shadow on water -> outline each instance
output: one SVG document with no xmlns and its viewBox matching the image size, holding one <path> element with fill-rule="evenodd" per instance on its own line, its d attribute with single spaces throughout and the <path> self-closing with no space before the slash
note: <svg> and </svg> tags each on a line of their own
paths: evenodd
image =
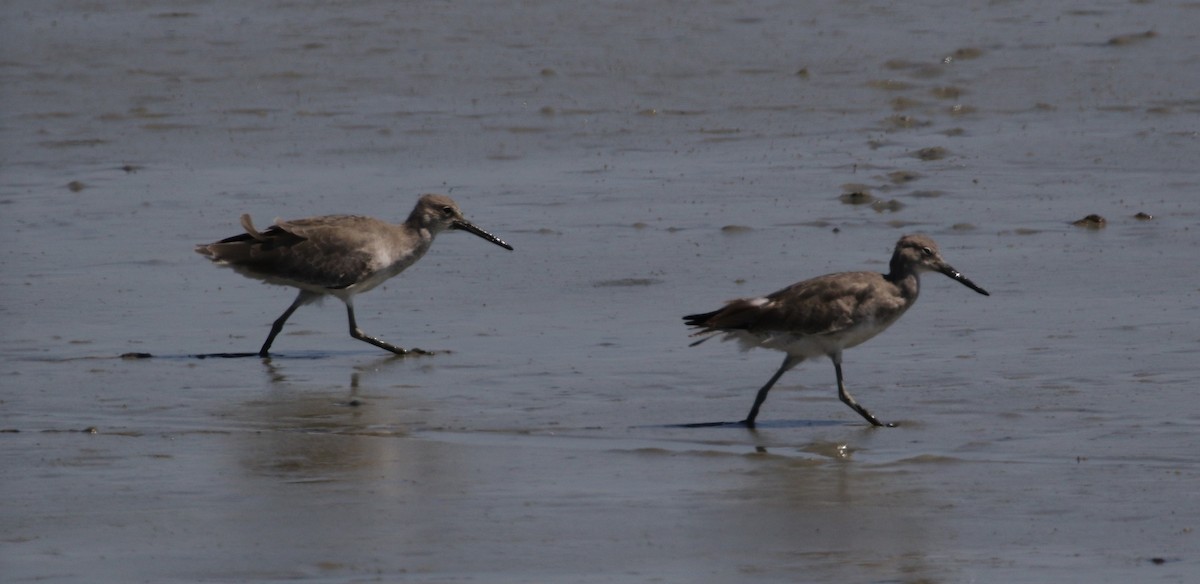
<svg viewBox="0 0 1200 584">
<path fill-rule="evenodd" d="M 32 357 L 31 361 L 39 361 L 51 363 L 64 363 L 74 361 L 105 361 L 117 359 L 124 361 L 137 361 L 149 359 L 177 361 L 195 359 L 248 359 L 248 357 L 258 357 L 264 361 L 279 360 L 303 360 L 332 359 L 343 356 L 366 355 L 366 350 L 359 353 L 329 353 L 329 351 L 310 351 L 310 353 L 277 354 L 273 353 L 269 356 L 261 357 L 256 353 L 198 353 L 167 355 L 157 355 L 150 353 L 123 353 L 119 355 L 88 355 L 80 357 Z M 390 355 L 388 359 L 404 359 L 415 356 L 427 356 L 421 353 L 412 355 Z"/>
<path fill-rule="evenodd" d="M 191 354 L 156 354 L 141 352 L 131 352 L 118 355 L 98 355 L 74 357 L 35 357 L 30 360 L 46 362 L 63 362 L 116 359 L 133 361 L 150 359 L 167 360 L 187 360 L 259 358 L 268 363 L 274 360 L 316 360 L 372 354 L 378 355 L 378 352 L 341 352 L 314 351 L 310 352 L 284 353 L 273 353 L 265 357 L 256 352 L 230 352 Z M 449 354 L 454 351 L 442 350 L 437 352 L 411 353 L 403 355 L 389 354 L 379 360 L 385 362 L 431 356 L 437 354 Z"/>
<path fill-rule="evenodd" d="M 854 422 L 846 422 L 830 420 L 787 420 L 757 421 L 753 427 L 748 426 L 744 421 L 725 421 L 658 425 L 642 426 L 643 428 L 739 428 L 752 431 L 762 429 L 781 429 L 862 425 Z"/>
</svg>

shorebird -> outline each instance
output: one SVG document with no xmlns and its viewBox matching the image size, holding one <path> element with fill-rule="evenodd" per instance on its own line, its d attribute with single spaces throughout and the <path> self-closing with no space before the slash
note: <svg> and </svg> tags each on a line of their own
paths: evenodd
<svg viewBox="0 0 1200 584">
<path fill-rule="evenodd" d="M 752 428 L 769 391 L 783 374 L 807 358 L 828 356 L 834 364 L 840 399 L 874 426 L 885 425 L 856 402 L 845 388 L 841 364 L 843 350 L 865 342 L 894 324 L 916 301 L 919 293 L 919 275 L 924 272 L 941 272 L 982 295 L 990 294 L 958 272 L 943 259 L 934 241 L 925 235 L 906 235 L 897 242 L 886 274 L 871 272 L 849 272 L 829 274 L 800 282 L 763 297 L 733 300 L 719 310 L 683 317 L 687 325 L 701 329 L 692 335 L 704 337 L 690 345 L 695 346 L 717 335 L 723 335 L 723 340 L 737 340 L 743 350 L 760 347 L 783 351 L 786 355 L 781 366 L 758 392 L 748 416 L 739 423 Z M 692 424 L 700 427 L 716 424 Z"/>
<path fill-rule="evenodd" d="M 509 250 L 513 247 L 467 221 L 455 202 L 445 195 L 426 194 L 421 197 L 404 224 L 394 224 L 365 216 L 329 215 L 286 221 L 280 220 L 264 231 L 258 231 L 247 214 L 241 215 L 241 224 L 245 232 L 210 244 L 197 245 L 194 250 L 220 265 L 229 267 L 243 275 L 272 284 L 298 288 L 299 292 L 294 301 L 273 324 L 267 338 L 257 355 L 267 358 L 272 343 L 290 316 L 300 307 L 332 294 L 346 305 L 351 336 L 396 354 L 428 353 L 419 349 L 404 349 L 365 334 L 356 324 L 352 297 L 376 287 L 411 266 L 427 252 L 436 235 L 446 230 L 463 230 Z"/>
</svg>

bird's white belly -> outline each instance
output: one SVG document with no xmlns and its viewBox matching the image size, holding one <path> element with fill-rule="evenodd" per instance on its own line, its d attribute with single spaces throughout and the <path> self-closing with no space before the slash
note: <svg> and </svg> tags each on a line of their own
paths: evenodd
<svg viewBox="0 0 1200 584">
<path fill-rule="evenodd" d="M 362 278 L 354 284 L 345 289 L 351 294 L 360 294 L 368 291 L 382 284 L 393 277 L 397 275 L 414 262 L 408 262 L 393 264 L 374 271 Z M 330 292 L 336 294 L 336 290 Z"/>
<path fill-rule="evenodd" d="M 364 293 L 380 285 L 405 270 L 422 257 L 428 248 L 427 244 L 419 247 L 399 256 L 393 256 L 392 251 L 384 242 L 380 241 L 371 249 L 373 270 L 345 289 L 352 295 Z"/>
<path fill-rule="evenodd" d="M 797 357 L 810 358 L 833 355 L 839 353 L 844 349 L 856 346 L 872 338 L 887 328 L 892 322 L 882 323 L 871 321 L 835 333 L 806 335 L 783 331 L 730 331 L 729 336 L 738 340 L 740 347 L 744 350 L 761 347 L 782 351 Z"/>
</svg>

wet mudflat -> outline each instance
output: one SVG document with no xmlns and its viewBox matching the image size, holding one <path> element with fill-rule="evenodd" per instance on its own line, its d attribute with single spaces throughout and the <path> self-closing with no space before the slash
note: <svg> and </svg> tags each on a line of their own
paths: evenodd
<svg viewBox="0 0 1200 584">
<path fill-rule="evenodd" d="M 1197 351 L 1198 136 L 1196 6 L 1106 2 L 1079 11 L 1053 6 L 706 4 L 696 6 L 532 3 L 519 6 L 113 4 L 16 2 L 3 9 L 0 146 L 0 466 L 0 561 L 6 581 L 869 582 L 1192 582 L 1200 573 Z M 302 308 L 275 342 L 273 359 L 194 359 L 197 354 L 256 350 L 294 294 L 212 267 L 191 248 L 236 232 L 243 211 L 265 227 L 272 219 L 345 212 L 402 220 L 421 192 L 449 192 L 470 219 L 514 245 L 512 254 L 463 234 L 443 234 L 420 264 L 355 302 L 363 329 L 393 343 L 442 351 L 434 356 L 394 357 L 348 337 L 340 302 Z M 678 424 L 739 419 L 782 357 L 714 342 L 691 348 L 681 316 L 828 272 L 885 268 L 896 237 L 914 230 L 932 234 L 951 263 L 993 294 L 983 298 L 937 274 L 926 275 L 920 302 L 891 330 L 844 355 L 848 388 L 878 417 L 899 427 L 873 429 L 837 400 L 832 365 L 812 360 L 784 376 L 764 406 L 757 428 L 681 428 Z"/>
</svg>

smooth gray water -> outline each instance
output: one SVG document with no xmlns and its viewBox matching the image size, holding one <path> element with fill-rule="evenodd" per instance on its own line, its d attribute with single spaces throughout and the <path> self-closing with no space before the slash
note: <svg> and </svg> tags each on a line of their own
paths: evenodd
<svg viewBox="0 0 1200 584">
<path fill-rule="evenodd" d="M 0 569 L 4 581 L 821 582 L 1190 582 L 1200 577 L 1200 406 L 1197 400 L 1200 111 L 1200 4 L 1163 2 L 1037 3 L 441 3 L 15 2 L 4 4 L 0 34 L 0 277 Z M 340 302 L 299 310 L 275 344 L 275 359 L 194 359 L 191 354 L 256 350 L 293 295 L 212 267 L 191 246 L 237 233 L 243 211 L 258 221 L 346 211 L 402 220 L 421 192 L 450 192 L 471 220 L 515 245 L 512 254 L 466 235 L 445 234 L 417 266 L 356 302 L 362 328 L 395 344 L 447 351 L 431 357 L 395 358 L 347 336 Z M 832 365 L 814 360 L 785 375 L 764 406 L 759 429 L 676 427 L 684 423 L 739 419 L 782 357 L 713 342 L 692 349 L 679 317 L 830 271 L 883 269 L 895 239 L 912 230 L 932 234 L 951 263 L 993 294 L 984 298 L 937 274 L 926 276 L 921 302 L 889 332 L 845 354 L 846 382 L 859 401 L 896 429 L 873 429 L 837 400 Z M 1070 225 L 1092 212 L 1108 218 L 1102 230 Z M 847 204 L 841 195 L 866 191 L 881 204 Z"/>
</svg>

